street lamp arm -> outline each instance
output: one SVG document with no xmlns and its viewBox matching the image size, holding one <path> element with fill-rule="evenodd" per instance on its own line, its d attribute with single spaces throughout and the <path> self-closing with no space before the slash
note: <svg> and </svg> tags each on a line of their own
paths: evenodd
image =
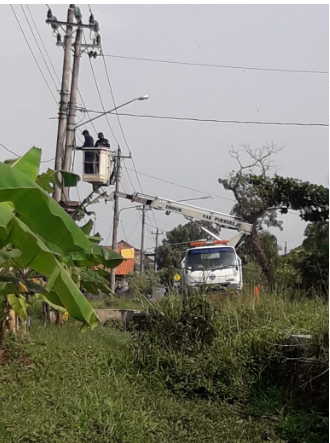
<svg viewBox="0 0 330 443">
<path fill-rule="evenodd" d="M 75 129 L 77 129 L 82 126 L 86 125 L 86 124 L 91 122 L 105 115 L 112 113 L 117 110 L 135 101 L 139 101 L 148 99 L 150 97 L 147 95 L 139 97 L 138 97 L 129 101 L 110 110 L 102 113 L 99 115 L 91 119 L 81 123 L 75 126 Z"/>
</svg>

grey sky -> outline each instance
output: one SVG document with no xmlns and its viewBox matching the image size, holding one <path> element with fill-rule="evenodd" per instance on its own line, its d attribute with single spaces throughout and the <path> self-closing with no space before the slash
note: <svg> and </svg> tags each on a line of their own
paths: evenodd
<svg viewBox="0 0 330 443">
<path fill-rule="evenodd" d="M 329 71 L 328 5 L 292 5 L 254 6 L 236 5 L 183 6 L 165 5 L 94 5 L 93 12 L 100 25 L 104 54 L 110 54 L 203 63 L 274 68 Z M 117 105 L 140 95 L 149 94 L 150 100 L 143 102 L 136 102 L 124 108 L 122 112 L 229 120 L 328 123 L 329 75 L 251 71 L 174 65 L 106 58 Z M 296 127 L 184 122 L 121 117 L 122 126 L 133 154 L 137 171 L 227 198 L 233 197 L 218 184 L 218 177 L 227 175 L 236 165 L 228 153 L 231 145 L 238 147 L 243 143 L 257 148 L 271 141 L 286 148 L 275 158 L 280 174 L 328 186 L 328 127 Z M 21 155 L 34 144 L 43 149 L 43 160 L 54 158 L 58 120 L 48 119 L 57 115 L 57 107 L 37 68 L 9 5 L 1 5 L 2 28 L 2 45 L 1 90 L 1 143 Z M 60 78 L 64 52 L 55 46 L 56 41 L 45 22 L 47 10 L 45 5 L 31 5 L 30 10 Z M 193 198 L 204 194 L 177 187 L 139 175 L 144 193 L 176 199 Z M 87 107 L 93 110 L 102 110 L 86 54 L 81 61 L 80 89 Z M 289 249 L 301 243 L 304 225 L 296 214 L 284 216 L 284 232 L 275 231 L 281 245 L 287 240 Z M 139 216 L 134 209 L 122 212 L 122 222 L 129 241 L 139 247 L 141 226 Z M 113 105 L 101 57 L 92 61 L 106 109 L 112 109 Z M 112 204 L 96 206 L 97 218 L 96 229 L 107 239 L 112 227 Z M 19 5 L 14 5 L 15 10 L 51 87 L 55 91 Z M 225 212 L 230 211 L 233 202 L 218 198 L 198 201 L 194 204 Z M 168 230 L 185 220 L 177 216 L 154 212 L 159 228 Z M 124 153 L 128 153 L 115 116 L 110 116 L 109 120 Z M 115 142 L 104 118 L 97 121 L 96 128 L 104 132 L 114 148 Z M 67 6 L 52 5 L 53 13 L 62 21 L 66 16 Z M 155 230 L 148 225 L 146 247 L 154 246 L 154 238 L 149 231 Z M 85 196 L 92 188 L 83 182 L 79 188 L 80 197 Z M 81 174 L 81 155 L 77 154 L 75 165 L 76 172 Z M 126 190 L 133 191 L 125 170 L 123 183 Z M 140 190 L 134 172 L 128 171 L 136 191 Z M 83 20 L 88 21 L 88 6 L 82 4 Z M 11 157 L 1 148 L 0 160 Z M 127 168 L 133 169 L 132 162 L 127 160 Z M 154 218 L 150 215 L 149 224 L 155 225 Z M 120 225 L 120 238 L 126 237 Z M 130 206 L 127 202 L 121 201 L 121 207 Z M 42 165 L 53 167 L 53 162 Z"/>
</svg>

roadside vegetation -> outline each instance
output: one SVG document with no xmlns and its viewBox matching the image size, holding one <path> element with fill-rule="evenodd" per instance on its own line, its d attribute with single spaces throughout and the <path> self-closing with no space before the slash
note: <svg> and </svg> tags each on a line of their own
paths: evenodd
<svg viewBox="0 0 330 443">
<path fill-rule="evenodd" d="M 258 304 L 254 298 L 233 296 L 230 300 L 213 302 L 202 296 L 190 298 L 187 304 L 172 296 L 158 304 L 142 300 L 145 315 L 139 326 L 126 334 L 116 329 L 106 327 L 80 333 L 77 323 L 69 320 L 61 329 L 50 327 L 46 330 L 36 320 L 29 334 L 6 337 L 0 365 L 0 402 L 2 409 L 0 420 L 0 434 L 2 442 L 128 442 L 275 442 L 327 442 L 328 424 L 328 348 L 327 344 L 328 322 L 328 303 L 318 298 L 313 299 L 281 297 L 275 294 L 264 295 Z M 306 346 L 282 346 L 292 344 L 288 338 L 294 334 L 309 334 L 313 337 Z"/>
</svg>

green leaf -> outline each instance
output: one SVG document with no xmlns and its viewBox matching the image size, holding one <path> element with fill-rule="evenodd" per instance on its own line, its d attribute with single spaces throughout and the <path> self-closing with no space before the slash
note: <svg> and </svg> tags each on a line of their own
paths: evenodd
<svg viewBox="0 0 330 443">
<path fill-rule="evenodd" d="M 64 314 L 66 311 L 66 309 L 64 307 L 54 303 L 52 300 L 56 299 L 57 301 L 58 299 L 56 296 L 55 298 L 53 293 L 53 297 L 49 294 L 48 293 L 44 294 L 45 293 L 40 293 L 35 295 L 35 299 L 37 300 L 41 300 L 45 302 L 55 309 L 59 311 Z"/>
<path fill-rule="evenodd" d="M 41 156 L 41 150 L 33 146 L 28 152 L 13 163 L 11 167 L 22 173 L 32 180 L 35 181 L 37 178 L 39 171 Z"/>
<path fill-rule="evenodd" d="M 87 235 L 89 235 L 92 229 L 94 224 L 92 220 L 89 220 L 85 225 L 81 227 L 82 231 Z"/>
<path fill-rule="evenodd" d="M 80 176 L 79 176 L 76 174 L 69 172 L 61 170 L 59 171 L 58 171 L 61 175 L 63 180 L 62 185 L 65 187 L 76 187 L 78 183 L 80 180 Z"/>
<path fill-rule="evenodd" d="M 98 324 L 98 319 L 93 309 L 75 284 L 72 280 L 67 272 L 48 248 L 22 221 L 14 217 L 5 229 L 0 227 L 0 237 L 3 230 L 7 235 L 7 242 L 20 247 L 21 255 L 15 259 L 16 263 L 22 268 L 31 268 L 48 277 L 49 279 L 47 286 L 49 292 L 52 287 L 61 303 L 67 310 L 71 316 L 87 324 L 93 328 Z"/>
<path fill-rule="evenodd" d="M 83 232 L 57 203 L 41 188 L 21 172 L 0 162 L 0 202 L 10 201 L 14 204 L 17 211 L 21 216 L 21 220 L 32 230 L 48 241 L 60 246 L 64 250 L 69 250 L 71 251 L 83 249 L 87 251 L 91 251 L 91 245 Z"/>
<path fill-rule="evenodd" d="M 21 295 L 17 295 L 9 294 L 7 297 L 8 301 L 12 308 L 15 312 L 22 320 L 26 320 L 27 314 L 27 308 L 30 306 L 26 301 L 25 297 Z"/>
<path fill-rule="evenodd" d="M 21 255 L 21 251 L 18 249 L 13 249 L 8 251 L 4 249 L 0 249 L 0 265 L 1 265 L 5 262 L 13 258 L 19 257 Z"/>
</svg>

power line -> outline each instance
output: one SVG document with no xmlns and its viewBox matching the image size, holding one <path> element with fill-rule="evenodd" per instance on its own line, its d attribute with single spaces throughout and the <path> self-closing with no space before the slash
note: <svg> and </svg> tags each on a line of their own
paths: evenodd
<svg viewBox="0 0 330 443">
<path fill-rule="evenodd" d="M 44 44 L 43 40 L 40 34 L 37 26 L 34 19 L 29 7 L 29 5 L 26 5 L 32 20 L 35 26 L 36 30 L 38 34 L 43 47 L 46 53 L 48 59 L 53 69 L 53 71 L 60 85 L 61 83 L 61 81 L 58 74 L 57 73 L 55 68 L 50 57 L 47 49 Z"/>
<path fill-rule="evenodd" d="M 90 59 L 89 57 L 89 61 L 93 76 L 96 87 L 101 104 L 103 110 L 106 114 L 106 112 L 102 98 L 99 87 L 97 81 L 94 69 Z M 109 128 L 114 138 L 118 145 L 119 145 L 119 143 L 113 131 L 109 121 L 108 116 L 109 115 L 105 114 L 106 120 Z M 87 43 L 85 35 L 83 34 L 85 42 L 85 44 Z"/>
<path fill-rule="evenodd" d="M 1 145 L 5 150 L 19 158 L 21 156 L 17 155 L 14 151 L 12 151 L 9 149 L 4 145 L 0 143 L 0 147 Z"/>
<path fill-rule="evenodd" d="M 31 53 L 40 72 L 57 106 L 58 103 L 54 94 L 51 88 L 50 87 L 48 82 L 38 62 L 37 58 L 36 58 L 32 49 L 25 34 L 23 29 L 17 16 L 12 5 L 10 5 L 11 8 L 17 22 L 21 31 L 28 46 Z"/>
<path fill-rule="evenodd" d="M 22 157 L 16 153 L 8 148 L 4 145 L 0 143 L 0 147 L 1 146 L 8 152 L 14 155 L 18 158 Z M 39 162 L 42 163 L 47 163 L 53 161 L 54 161 L 55 158 L 54 158 L 47 160 Z"/>
<path fill-rule="evenodd" d="M 116 109 L 116 113 L 119 126 L 125 143 L 129 151 L 133 165 L 133 166 L 137 180 L 142 192 L 143 192 L 143 190 L 142 185 L 138 176 L 136 172 L 136 168 L 133 156 L 129 145 L 127 140 L 120 120 L 119 117 L 118 111 Z M 108 83 L 113 102 L 115 109 L 116 107 L 116 103 L 111 82 L 109 73 L 105 59 L 105 57 L 102 57 Z M 134 190 L 134 187 L 131 179 L 128 173 L 125 161 L 123 161 L 124 166 L 127 172 L 127 174 L 133 188 Z M 157 223 L 154 213 L 152 213 L 155 222 L 157 226 Z M 149 214 L 147 212 L 147 216 L 150 221 L 150 219 Z M 101 47 L 101 52 L 103 55 L 103 51 Z"/>
<path fill-rule="evenodd" d="M 266 122 L 258 121 L 249 121 L 229 120 L 207 119 L 188 117 L 163 116 L 149 115 L 137 114 L 127 113 L 119 113 L 118 115 L 122 116 L 126 116 L 140 118 L 161 119 L 183 121 L 204 122 L 211 123 L 234 124 L 244 124 L 267 125 L 292 126 L 327 127 L 329 127 L 329 124 L 321 123 L 310 123 L 292 122 L 288 122 L 264 121 Z"/>
<path fill-rule="evenodd" d="M 46 60 L 40 47 L 37 39 L 30 23 L 25 11 L 23 7 L 23 5 L 21 5 L 21 8 L 22 10 L 31 32 L 39 51 L 47 69 L 50 76 L 53 82 L 56 89 L 58 88 L 58 85 L 54 79 L 54 78 Z M 34 21 L 34 19 L 33 21 L 38 33 L 41 40 L 42 41 L 40 34 Z M 47 51 L 44 45 L 43 46 L 47 54 L 48 55 Z M 29 9 L 29 12 L 32 18 L 33 19 L 33 18 Z M 29 8 L 28 5 L 27 6 L 26 4 L 27 8 Z"/>
<path fill-rule="evenodd" d="M 236 202 L 236 200 L 224 197 L 209 193 L 209 192 L 198 190 L 194 188 L 189 187 L 184 185 L 182 185 L 166 180 L 147 174 L 137 171 L 138 174 L 166 183 L 182 188 L 196 192 L 212 196 L 216 198 L 222 199 L 234 202 Z"/>
<path fill-rule="evenodd" d="M 290 73 L 325 74 L 329 74 L 329 71 L 313 70 L 288 69 L 276 68 L 265 68 L 246 66 L 224 65 L 202 63 L 186 62 L 169 60 L 157 59 L 138 57 L 132 57 L 124 56 L 109 54 L 104 54 L 103 57 L 108 57 L 121 59 L 152 62 L 167 64 L 181 65 L 190 66 L 200 67 L 217 68 L 226 69 L 247 70 L 258 71 L 275 72 Z"/>
</svg>

